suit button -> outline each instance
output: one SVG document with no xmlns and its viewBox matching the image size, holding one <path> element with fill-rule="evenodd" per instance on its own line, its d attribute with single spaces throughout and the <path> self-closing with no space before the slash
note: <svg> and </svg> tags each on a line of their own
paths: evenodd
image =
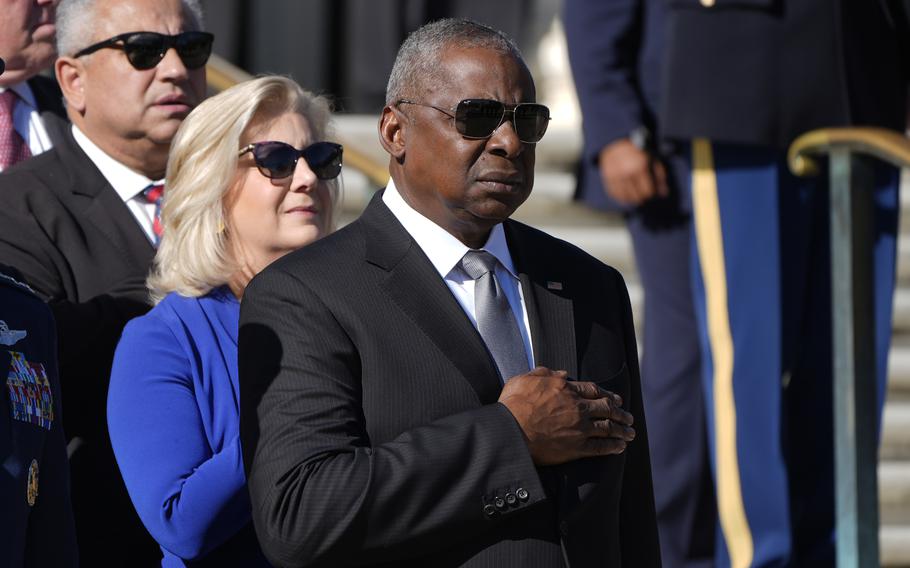
<svg viewBox="0 0 910 568">
<path fill-rule="evenodd" d="M 510 492 L 505 495 L 505 499 L 506 503 L 510 506 L 514 506 L 516 505 L 518 500 L 515 494 L 511 492 Z"/>
<path fill-rule="evenodd" d="M 520 501 L 527 501 L 529 497 L 529 495 L 528 491 L 523 488 L 519 488 L 516 492 L 516 495 Z"/>
<path fill-rule="evenodd" d="M 495 497 L 494 502 L 496 509 L 501 510 L 505 508 L 506 504 L 505 500 L 501 497 Z"/>
<path fill-rule="evenodd" d="M 494 516 L 497 512 L 496 508 L 492 505 L 488 504 L 484 506 L 483 511 L 486 516 L 490 517 Z"/>
<path fill-rule="evenodd" d="M 569 525 L 567 521 L 562 521 L 560 524 L 560 532 L 563 536 L 567 536 L 569 533 Z"/>
</svg>

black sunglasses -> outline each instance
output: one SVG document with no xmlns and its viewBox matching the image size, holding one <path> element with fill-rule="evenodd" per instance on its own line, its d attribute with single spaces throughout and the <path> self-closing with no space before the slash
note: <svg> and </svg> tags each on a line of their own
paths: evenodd
<svg viewBox="0 0 910 568">
<path fill-rule="evenodd" d="M 545 105 L 534 103 L 521 103 L 514 105 L 507 105 L 496 100 L 478 99 L 468 99 L 460 101 L 454 108 L 445 109 L 430 104 L 401 99 L 397 104 L 411 104 L 432 108 L 453 118 L 456 129 L 463 137 L 474 139 L 489 138 L 509 116 L 519 140 L 526 143 L 536 143 L 541 140 L 545 133 L 550 119 L 550 111 Z"/>
<path fill-rule="evenodd" d="M 205 65 L 210 56 L 214 38 L 213 34 L 199 31 L 188 31 L 173 35 L 166 35 L 154 32 L 143 32 L 139 31 L 121 34 L 87 47 L 76 53 L 74 57 L 80 57 L 105 48 L 119 49 L 124 51 L 130 64 L 137 70 L 147 70 L 155 67 L 164 57 L 170 48 L 175 48 L 186 69 L 196 69 Z"/>
<path fill-rule="evenodd" d="M 328 142 L 316 142 L 300 150 L 284 142 L 270 141 L 264 141 L 251 144 L 241 149 L 238 156 L 251 152 L 257 167 L 262 175 L 271 179 L 281 179 L 291 176 L 294 172 L 299 158 L 302 157 L 319 180 L 330 180 L 335 178 L 341 173 L 343 147 L 339 144 Z"/>
</svg>

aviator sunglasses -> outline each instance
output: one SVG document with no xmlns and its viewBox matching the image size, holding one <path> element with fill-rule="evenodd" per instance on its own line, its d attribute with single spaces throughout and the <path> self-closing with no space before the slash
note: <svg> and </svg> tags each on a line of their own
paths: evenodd
<svg viewBox="0 0 910 568">
<path fill-rule="evenodd" d="M 211 53 L 214 36 L 210 33 L 198 31 L 188 31 L 173 35 L 166 35 L 154 32 L 139 31 L 121 34 L 89 46 L 76 53 L 74 57 L 81 57 L 105 48 L 119 49 L 125 53 L 130 64 L 137 70 L 147 70 L 155 67 L 164 57 L 169 49 L 173 47 L 187 69 L 196 69 L 205 65 Z"/>
<path fill-rule="evenodd" d="M 507 105 L 496 100 L 478 99 L 468 99 L 460 101 L 454 108 L 446 109 L 425 103 L 402 99 L 397 104 L 410 104 L 432 108 L 453 118 L 457 132 L 466 138 L 477 139 L 489 138 L 505 120 L 510 119 L 520 141 L 526 143 L 535 143 L 541 140 L 546 131 L 550 118 L 550 111 L 545 105 L 534 103 L 521 103 L 514 105 Z"/>
<path fill-rule="evenodd" d="M 330 180 L 336 178 L 341 171 L 343 147 L 339 144 L 328 142 L 316 142 L 300 150 L 284 142 L 272 141 L 264 141 L 247 145 L 239 151 L 238 157 L 251 151 L 257 167 L 261 174 L 270 179 L 281 179 L 291 176 L 294 172 L 299 158 L 303 157 L 309 167 L 319 180 Z"/>
</svg>

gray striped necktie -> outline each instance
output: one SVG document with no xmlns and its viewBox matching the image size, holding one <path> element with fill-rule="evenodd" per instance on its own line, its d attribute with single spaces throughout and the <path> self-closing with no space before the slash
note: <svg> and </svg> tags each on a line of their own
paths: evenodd
<svg viewBox="0 0 910 568">
<path fill-rule="evenodd" d="M 498 261 L 492 254 L 481 250 L 469 250 L 462 259 L 462 266 L 466 273 L 474 280 L 475 312 L 479 332 L 495 361 L 503 381 L 529 371 L 527 357 L 524 344 L 517 321 L 501 286 L 495 276 L 494 270 Z"/>
</svg>

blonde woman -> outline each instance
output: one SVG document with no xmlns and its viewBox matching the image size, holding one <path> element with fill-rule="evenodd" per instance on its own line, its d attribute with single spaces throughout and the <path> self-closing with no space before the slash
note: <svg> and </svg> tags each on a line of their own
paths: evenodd
<svg viewBox="0 0 910 568">
<path fill-rule="evenodd" d="M 248 281 L 272 261 L 331 232 L 338 194 L 337 177 L 341 171 L 342 146 L 325 141 L 330 112 L 326 100 L 308 93 L 286 77 L 263 77 L 240 84 L 202 103 L 188 116 L 174 139 L 168 163 L 166 197 L 162 212 L 164 233 L 148 285 L 157 304 L 149 313 L 128 323 L 115 354 L 108 401 L 109 430 L 117 461 L 135 508 L 164 553 L 162 566 L 209 565 L 266 565 L 253 533 L 239 441 L 237 351 L 239 304 Z"/>
</svg>

